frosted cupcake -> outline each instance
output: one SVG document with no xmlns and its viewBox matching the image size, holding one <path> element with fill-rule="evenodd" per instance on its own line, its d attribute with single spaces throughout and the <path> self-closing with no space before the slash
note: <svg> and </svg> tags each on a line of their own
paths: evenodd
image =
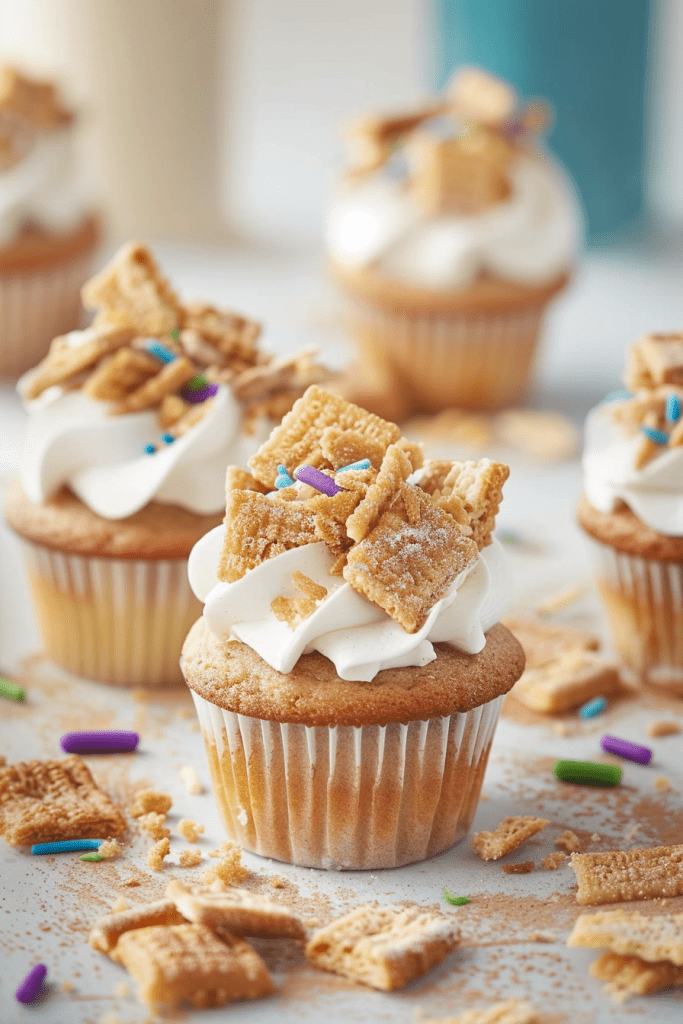
<svg viewBox="0 0 683 1024">
<path fill-rule="evenodd" d="M 327 223 L 327 249 L 332 276 L 352 300 L 351 323 L 359 354 L 368 371 L 365 387 L 354 392 L 380 402 L 399 394 L 401 413 L 438 410 L 445 407 L 494 408 L 518 402 L 526 390 L 546 307 L 569 281 L 580 241 L 582 218 L 571 182 L 540 144 L 540 135 L 547 123 L 547 112 L 537 104 L 521 106 L 512 88 L 476 69 L 467 67 L 456 74 L 443 97 L 411 114 L 357 120 L 349 134 L 351 166 L 332 204 Z"/>
<path fill-rule="evenodd" d="M 182 642 L 201 609 L 187 583 L 187 557 L 196 541 L 221 521 L 225 502 L 222 481 L 226 461 L 245 462 L 282 413 L 319 373 L 307 354 L 279 360 L 257 349 L 260 326 L 245 317 L 199 304 L 183 304 L 164 280 L 145 246 L 130 244 L 121 250 L 109 266 L 83 288 L 85 306 L 98 311 L 93 327 L 54 339 L 46 359 L 22 377 L 18 386 L 30 417 L 20 479 L 8 489 L 5 506 L 6 519 L 22 540 L 38 622 L 50 659 L 77 675 L 122 685 L 161 685 L 181 679 L 178 664 Z"/>
<path fill-rule="evenodd" d="M 584 493 L 579 508 L 579 523 L 591 538 L 599 587 L 616 650 L 635 679 L 656 684 L 683 696 L 683 415 L 683 334 L 651 334 L 640 339 L 630 350 L 624 378 L 628 391 L 610 397 L 588 415 L 584 461 Z"/>
<path fill-rule="evenodd" d="M 74 117 L 53 85 L 26 78 L 10 67 L 0 71 L 0 322 L 0 376 L 17 376 L 43 357 L 52 338 L 72 328 L 80 319 L 79 289 L 88 276 L 101 232 L 89 194 L 79 169 L 77 154 L 77 125 Z"/>
<path fill-rule="evenodd" d="M 226 522 L 197 543 L 190 557 L 190 582 L 206 608 L 184 644 L 182 664 L 203 730 L 218 808 L 229 835 L 246 848 L 267 857 L 313 867 L 362 869 L 400 866 L 444 851 L 465 836 L 475 812 L 503 696 L 524 670 L 521 646 L 499 622 L 510 585 L 501 550 L 491 536 L 508 468 L 485 459 L 478 463 L 429 462 L 423 465 L 420 449 L 404 440 L 397 426 L 312 386 L 249 462 L 253 475 L 228 468 Z"/>
</svg>

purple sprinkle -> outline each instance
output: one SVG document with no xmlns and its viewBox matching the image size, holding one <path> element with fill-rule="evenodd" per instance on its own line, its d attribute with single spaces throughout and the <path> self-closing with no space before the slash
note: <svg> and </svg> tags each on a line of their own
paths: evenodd
<svg viewBox="0 0 683 1024">
<path fill-rule="evenodd" d="M 27 975 L 15 993 L 15 998 L 22 1003 L 27 1004 L 33 1001 L 36 997 L 40 989 L 47 974 L 47 967 L 43 964 L 37 964 Z"/>
<path fill-rule="evenodd" d="M 83 731 L 67 733 L 61 737 L 60 744 L 63 750 L 68 753 L 78 753 L 82 754 L 97 753 L 129 752 L 135 750 L 139 742 L 139 736 L 136 732 L 117 730 L 110 730 L 106 731 Z"/>
<path fill-rule="evenodd" d="M 636 762 L 643 765 L 649 764 L 652 757 L 652 751 L 647 747 L 633 743 L 629 741 L 608 735 L 603 735 L 600 740 L 601 747 L 604 751 L 615 754 L 628 760 Z"/>
<path fill-rule="evenodd" d="M 332 479 L 318 469 L 308 465 L 304 465 L 297 468 L 294 473 L 295 478 L 300 481 L 313 487 L 331 497 L 335 495 L 341 490 Z"/>
<path fill-rule="evenodd" d="M 194 390 L 183 391 L 183 396 L 186 401 L 194 404 L 206 401 L 207 399 L 215 396 L 219 389 L 219 385 L 217 383 L 207 384 L 205 388 Z"/>
</svg>

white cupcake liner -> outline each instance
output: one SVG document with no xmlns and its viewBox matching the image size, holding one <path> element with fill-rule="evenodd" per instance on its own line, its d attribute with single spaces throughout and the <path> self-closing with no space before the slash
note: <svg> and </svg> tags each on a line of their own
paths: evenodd
<svg viewBox="0 0 683 1024">
<path fill-rule="evenodd" d="M 629 673 L 635 680 L 651 683 L 683 695 L 683 564 L 671 561 L 650 559 L 621 552 L 609 545 L 590 538 L 601 597 L 606 613 L 614 646 Z"/>
<path fill-rule="evenodd" d="M 452 406 L 468 408 L 496 408 L 515 403 L 523 397 L 528 385 L 547 302 L 516 312 L 480 315 L 421 315 L 356 304 L 351 315 L 351 327 L 361 359 L 393 371 L 402 387 L 406 388 L 421 409 L 433 411 Z"/>
<path fill-rule="evenodd" d="M 160 686 L 182 681 L 179 662 L 182 645 L 191 626 L 201 614 L 202 608 L 190 589 L 187 577 L 187 559 L 159 560 L 109 558 L 62 553 L 20 538 L 27 566 L 34 607 L 46 654 L 53 662 L 78 676 L 122 686 Z"/>
<path fill-rule="evenodd" d="M 82 314 L 80 288 L 89 277 L 95 246 L 66 264 L 23 271 L 0 273 L 0 376 L 17 377 L 44 357 L 53 338 L 76 328 L 80 325 Z"/>
<path fill-rule="evenodd" d="M 368 869 L 391 868 L 418 861 L 445 851 L 465 836 L 475 814 L 492 739 L 502 704 L 503 696 L 465 713 L 404 724 L 314 727 L 255 719 L 225 710 L 192 692 L 205 740 L 217 805 L 228 834 L 244 848 L 260 855 L 303 866 L 330 869 Z"/>
</svg>

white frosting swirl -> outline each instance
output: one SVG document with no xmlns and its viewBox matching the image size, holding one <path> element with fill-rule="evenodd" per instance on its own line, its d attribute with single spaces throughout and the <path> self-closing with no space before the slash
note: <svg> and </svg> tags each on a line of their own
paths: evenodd
<svg viewBox="0 0 683 1024">
<path fill-rule="evenodd" d="M 91 206 L 90 197 L 79 172 L 79 163 L 76 151 L 76 126 L 72 125 L 37 136 L 22 159 L 8 169 L 0 173 L 0 245 L 10 243 L 25 222 L 33 221 L 50 230 L 65 231 L 75 227 Z"/>
<path fill-rule="evenodd" d="M 217 579 L 216 570 L 224 539 L 224 525 L 211 531 L 195 545 L 189 560 L 189 580 L 195 595 L 205 603 L 204 616 L 212 633 L 221 640 L 236 639 L 247 644 L 274 669 L 285 674 L 291 671 L 301 655 L 316 650 L 333 662 L 340 679 L 369 682 L 383 669 L 407 666 L 421 667 L 436 659 L 433 642 L 448 642 L 471 654 L 481 651 L 486 643 L 484 634 L 499 620 L 507 605 L 511 588 L 510 577 L 504 553 L 496 541 L 482 552 L 478 560 L 456 578 L 445 596 L 433 606 L 422 629 L 410 635 L 385 612 L 339 577 L 329 575 L 334 558 L 324 543 L 304 544 L 262 563 L 232 584 Z M 293 629 L 275 618 L 270 605 L 275 597 L 298 597 L 292 581 L 292 572 L 299 571 L 327 589 L 327 596 L 317 603 L 316 610 Z"/>
<path fill-rule="evenodd" d="M 265 438 L 262 432 L 247 436 L 240 430 L 241 408 L 228 386 L 221 386 L 202 420 L 171 444 L 160 443 L 161 431 L 155 410 L 112 416 L 109 403 L 90 398 L 79 391 L 66 391 L 60 387 L 49 388 L 37 400 L 25 403 L 30 415 L 21 468 L 22 489 L 31 502 L 42 503 L 66 484 L 95 514 L 114 521 L 134 514 L 152 500 L 176 504 L 198 514 L 219 513 L 225 506 L 224 481 L 226 464 L 244 464 Z M 88 331 L 72 332 L 67 338 L 81 344 Z M 155 454 L 146 454 L 145 445 L 160 444 Z M 19 381 L 19 392 L 34 370 Z"/>
<path fill-rule="evenodd" d="M 542 284 L 570 268 L 582 240 L 582 217 L 576 192 L 564 171 L 544 154 L 521 153 L 510 169 L 511 196 L 478 214 L 427 218 L 416 208 L 404 181 L 392 175 L 387 167 L 342 190 L 333 203 L 327 222 L 327 243 L 330 256 L 343 267 L 359 269 L 372 265 L 390 277 L 438 290 L 465 287 L 484 271 L 511 281 L 527 285 Z"/>
<path fill-rule="evenodd" d="M 621 499 L 640 520 L 659 533 L 676 537 L 683 536 L 683 447 L 662 447 L 662 452 L 638 470 L 635 466 L 636 454 L 642 442 L 642 434 L 628 434 L 610 416 L 608 402 L 590 411 L 586 424 L 586 440 L 583 460 L 584 476 L 584 491 L 588 500 L 598 511 L 609 513 L 616 509 Z"/>
</svg>

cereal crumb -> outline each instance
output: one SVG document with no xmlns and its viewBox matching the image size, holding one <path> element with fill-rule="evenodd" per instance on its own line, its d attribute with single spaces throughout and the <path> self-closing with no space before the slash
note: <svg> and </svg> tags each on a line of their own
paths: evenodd
<svg viewBox="0 0 683 1024">
<path fill-rule="evenodd" d="M 207 868 L 202 875 L 201 880 L 203 884 L 210 884 L 218 880 L 229 885 L 240 883 L 249 873 L 242 863 L 241 858 L 242 853 L 241 848 L 234 846 L 230 841 L 226 841 L 221 844 L 220 850 L 211 852 L 209 856 L 220 857 L 219 862 Z"/>
<path fill-rule="evenodd" d="M 60 989 L 62 992 L 69 993 L 75 991 L 75 986 L 71 981 L 67 979 L 61 984 Z"/>
<path fill-rule="evenodd" d="M 202 793 L 203 789 L 195 768 L 191 766 L 185 766 L 180 769 L 179 775 L 188 793 L 192 795 L 198 795 Z"/>
<path fill-rule="evenodd" d="M 151 789 L 146 789 L 138 792 L 135 796 L 133 803 L 130 808 L 129 813 L 134 817 L 140 817 L 151 812 L 166 814 L 172 805 L 172 800 L 170 796 L 163 794 Z"/>
<path fill-rule="evenodd" d="M 179 857 L 179 863 L 181 867 L 194 867 L 200 864 L 203 859 L 203 854 L 198 848 L 180 851 Z"/>
<path fill-rule="evenodd" d="M 657 776 L 654 781 L 655 787 L 660 791 L 667 791 L 671 789 L 671 785 L 669 780 L 663 776 Z"/>
<path fill-rule="evenodd" d="M 97 852 L 105 859 L 112 859 L 118 857 L 123 851 L 123 846 L 115 840 L 107 840 L 100 845 Z"/>
<path fill-rule="evenodd" d="M 170 842 L 168 838 L 162 838 L 152 846 L 148 853 L 146 862 L 148 867 L 153 871 L 160 871 L 163 865 L 163 861 L 170 851 Z"/>
<path fill-rule="evenodd" d="M 531 816 L 511 816 L 502 820 L 493 832 L 483 831 L 474 834 L 471 841 L 471 846 L 475 853 L 484 860 L 496 860 L 517 849 L 531 837 L 541 831 L 549 824 L 548 820 Z"/>
<path fill-rule="evenodd" d="M 162 825 L 166 819 L 166 814 L 151 812 L 141 816 L 138 820 L 143 831 L 147 832 L 153 840 L 158 841 L 164 838 L 170 838 L 170 830 Z"/>
<path fill-rule="evenodd" d="M 202 824 L 198 824 L 190 819 L 181 819 L 177 827 L 178 834 L 185 839 L 188 843 L 192 844 L 197 842 L 199 835 L 204 833 L 206 827 Z"/>
<path fill-rule="evenodd" d="M 581 848 L 581 843 L 579 838 L 572 830 L 566 830 L 555 840 L 555 847 L 568 853 L 578 852 Z"/>
<path fill-rule="evenodd" d="M 535 869 L 535 861 L 527 861 L 514 864 L 506 864 L 502 866 L 503 873 L 512 874 L 524 874 L 529 873 Z"/>
<path fill-rule="evenodd" d="M 673 721 L 664 720 L 660 720 L 649 723 L 646 730 L 648 737 L 659 737 L 681 733 L 681 726 L 677 723 Z"/>
<path fill-rule="evenodd" d="M 120 896 L 112 903 L 110 913 L 118 913 L 124 911 L 129 908 L 127 902 L 123 896 Z"/>
<path fill-rule="evenodd" d="M 549 855 L 541 860 L 542 867 L 547 870 L 557 870 L 562 862 L 566 859 L 566 853 L 565 853 L 559 851 L 549 854 Z"/>
</svg>

